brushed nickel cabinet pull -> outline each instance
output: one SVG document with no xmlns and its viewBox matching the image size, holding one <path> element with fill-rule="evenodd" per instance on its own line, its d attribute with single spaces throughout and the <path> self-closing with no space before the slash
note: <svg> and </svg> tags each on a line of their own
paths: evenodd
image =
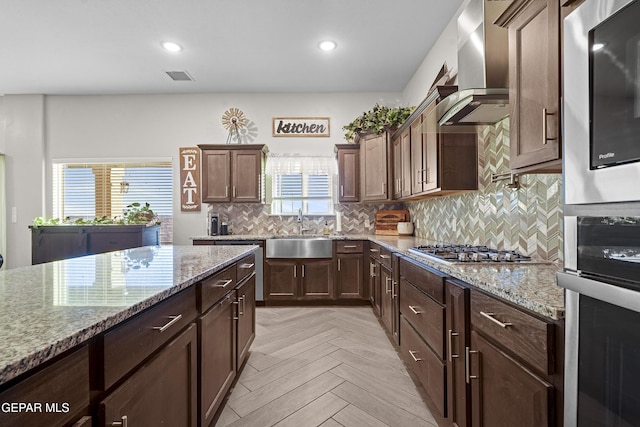
<svg viewBox="0 0 640 427">
<path fill-rule="evenodd" d="M 410 350 L 408 351 L 411 356 L 415 362 L 418 362 L 423 360 L 420 358 L 418 358 L 414 355 L 418 352 L 416 351 Z"/>
<path fill-rule="evenodd" d="M 238 297 L 238 302 L 242 301 L 242 309 L 239 309 L 239 316 L 243 315 L 244 313 L 244 301 L 245 295 Z"/>
<path fill-rule="evenodd" d="M 390 293 L 391 291 L 391 286 L 390 286 L 392 279 L 391 279 L 387 277 L 385 279 L 385 293 Z"/>
<path fill-rule="evenodd" d="M 229 279 L 225 281 L 223 281 L 223 284 L 218 284 L 214 285 L 214 287 L 219 288 L 226 288 L 229 284 L 233 282 L 233 279 Z"/>
<path fill-rule="evenodd" d="M 548 141 L 552 141 L 556 139 L 557 138 L 550 138 L 548 137 L 547 126 L 547 118 L 549 115 L 553 115 L 553 113 L 548 113 L 548 112 L 547 108 L 543 108 L 542 112 L 543 118 L 542 122 L 543 126 L 542 133 L 542 141 L 543 145 L 547 145 Z"/>
<path fill-rule="evenodd" d="M 448 331 L 448 335 L 449 355 L 449 361 L 452 362 L 454 358 L 459 358 L 459 354 L 453 354 L 453 336 L 458 336 L 459 334 L 449 329 Z"/>
<path fill-rule="evenodd" d="M 422 313 L 421 311 L 417 310 L 416 309 L 414 306 L 409 305 L 409 308 L 414 314 L 419 315 Z"/>
<path fill-rule="evenodd" d="M 304 279 L 305 275 L 305 266 L 303 263 L 302 268 L 302 276 Z"/>
<path fill-rule="evenodd" d="M 161 333 L 163 332 L 179 321 L 182 317 L 182 313 L 178 315 L 174 316 L 169 316 L 170 321 L 168 322 L 164 325 L 160 327 L 153 327 L 153 329 L 158 331 Z"/>
<path fill-rule="evenodd" d="M 480 378 L 478 376 L 474 376 L 470 374 L 470 358 L 471 354 L 478 354 L 478 351 L 474 351 L 469 348 L 470 347 L 465 347 L 465 373 L 466 383 L 469 384 L 471 380 Z"/>
<path fill-rule="evenodd" d="M 128 420 L 126 415 L 125 415 L 121 417 L 120 421 L 115 421 L 111 423 L 111 426 L 114 427 L 128 427 Z"/>
<path fill-rule="evenodd" d="M 341 185 L 340 188 L 340 196 L 343 197 L 344 197 L 344 185 Z"/>
<path fill-rule="evenodd" d="M 370 252 L 376 253 L 379 252 L 379 249 L 371 248 L 370 247 Z"/>
<path fill-rule="evenodd" d="M 376 277 L 375 270 L 375 265 L 376 264 L 372 263 L 370 265 L 370 277 Z"/>
<path fill-rule="evenodd" d="M 229 186 L 227 186 L 229 185 L 225 186 L 225 198 L 228 198 L 229 196 Z"/>
<path fill-rule="evenodd" d="M 252 268 L 256 265 L 253 263 L 245 263 L 240 265 L 241 268 L 246 269 Z"/>
<path fill-rule="evenodd" d="M 237 186 L 234 186 L 232 187 L 233 191 L 233 197 L 235 198 L 237 194 L 236 187 Z"/>
<path fill-rule="evenodd" d="M 357 248 L 357 246 L 355 245 L 344 245 L 343 248 L 348 249 L 346 248 L 353 249 Z"/>
<path fill-rule="evenodd" d="M 341 271 L 341 260 L 342 259 L 338 258 L 338 271 Z"/>
<path fill-rule="evenodd" d="M 481 311 L 480 314 L 486 318 L 490 320 L 499 326 L 503 328 L 506 328 L 513 325 L 512 323 L 506 322 L 502 322 L 495 318 L 495 314 L 493 313 L 489 313 Z"/>
<path fill-rule="evenodd" d="M 297 266 L 294 266 L 294 276 L 292 277 L 297 278 Z"/>
<path fill-rule="evenodd" d="M 386 255 L 382 254 L 381 253 L 380 258 L 386 259 L 390 259 L 391 257 L 390 255 Z"/>
</svg>

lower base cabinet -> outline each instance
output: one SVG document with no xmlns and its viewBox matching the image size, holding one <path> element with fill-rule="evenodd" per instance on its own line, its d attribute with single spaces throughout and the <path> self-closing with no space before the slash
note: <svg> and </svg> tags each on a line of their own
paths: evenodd
<svg viewBox="0 0 640 427">
<path fill-rule="evenodd" d="M 127 425 L 132 426 L 176 426 L 195 427 L 197 423 L 196 401 L 197 391 L 197 325 L 192 324 L 148 362 L 144 365 L 100 403 L 99 416 L 101 426 Z"/>
<path fill-rule="evenodd" d="M 255 299 L 256 277 L 254 273 L 247 280 L 236 289 L 237 319 L 237 361 L 236 363 L 237 369 L 240 369 L 249 355 L 249 349 L 255 337 L 255 308 L 256 306 Z"/>
<path fill-rule="evenodd" d="M 310 259 L 300 260 L 278 259 L 267 259 L 265 263 L 265 298 L 272 301 L 281 300 L 326 300 L 335 298 L 333 274 L 333 259 Z"/>
</svg>

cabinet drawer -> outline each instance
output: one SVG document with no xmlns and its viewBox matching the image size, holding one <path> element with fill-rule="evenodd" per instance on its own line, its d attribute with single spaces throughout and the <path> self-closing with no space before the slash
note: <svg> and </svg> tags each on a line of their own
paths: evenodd
<svg viewBox="0 0 640 427">
<path fill-rule="evenodd" d="M 377 244 L 372 242 L 369 242 L 369 249 L 370 257 L 379 261 L 380 261 L 380 253 L 381 249 L 380 245 Z"/>
<path fill-rule="evenodd" d="M 415 329 L 440 358 L 444 359 L 444 344 L 445 336 L 444 332 L 445 312 L 444 307 L 422 292 L 404 280 L 400 281 L 400 312 Z"/>
<path fill-rule="evenodd" d="M 88 233 L 88 254 L 95 254 L 113 251 L 126 249 L 141 246 L 141 237 L 139 233 L 123 233 L 114 232 L 110 233 Z"/>
<path fill-rule="evenodd" d="M 400 276 L 410 283 L 430 296 L 438 302 L 444 305 L 445 301 L 444 298 L 445 276 L 435 271 L 423 266 L 418 265 L 406 259 L 402 258 L 400 260 Z"/>
<path fill-rule="evenodd" d="M 471 321 L 473 329 L 490 338 L 510 353 L 527 362 L 533 367 L 546 374 L 554 374 L 553 343 L 553 324 L 532 316 L 497 299 L 474 290 L 471 294 Z"/>
<path fill-rule="evenodd" d="M 195 296 L 195 290 L 192 286 L 141 313 L 104 334 L 103 348 L 104 352 L 104 389 L 107 389 L 132 369 L 139 364 L 177 333 L 195 319 L 196 315 Z"/>
<path fill-rule="evenodd" d="M 362 241 L 336 241 L 336 253 L 362 253 L 364 246 Z"/>
<path fill-rule="evenodd" d="M 41 426 L 66 426 L 89 408 L 89 363 L 88 350 L 85 346 L 15 385 L 0 394 L 0 403 L 6 404 L 17 403 L 29 403 L 36 412 L 18 412 L 0 411 L 0 425 L 4 427 Z"/>
<path fill-rule="evenodd" d="M 198 285 L 198 290 L 197 303 L 199 313 L 204 313 L 221 299 L 223 298 L 226 293 L 233 289 L 236 283 L 236 266 L 233 265 L 225 269 L 202 281 Z"/>
<path fill-rule="evenodd" d="M 247 256 L 241 260 L 237 262 L 236 266 L 236 270 L 237 282 L 239 283 L 245 278 L 255 271 L 255 253 Z"/>
<path fill-rule="evenodd" d="M 389 269 L 391 269 L 391 251 L 383 247 L 380 247 L 379 257 L 380 263 Z"/>
<path fill-rule="evenodd" d="M 446 416 L 446 375 L 444 363 L 433 353 L 415 330 L 411 326 L 404 316 L 400 316 L 401 352 L 404 360 L 418 378 L 424 387 L 425 391 L 430 397 L 442 416 Z"/>
</svg>

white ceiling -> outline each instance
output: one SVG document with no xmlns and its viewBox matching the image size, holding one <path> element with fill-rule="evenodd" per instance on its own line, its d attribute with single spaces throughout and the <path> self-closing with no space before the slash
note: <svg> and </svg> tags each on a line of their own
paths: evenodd
<svg viewBox="0 0 640 427">
<path fill-rule="evenodd" d="M 0 94 L 100 94 L 234 92 L 335 92 L 402 91 L 463 0 L 0 0 Z M 194 78 L 194 82 L 174 82 L 164 72 L 185 70 Z M 176 41 L 185 48 L 181 53 L 167 53 L 159 44 L 166 40 Z M 321 51 L 316 45 L 323 39 L 336 40 L 339 48 L 329 53 Z"/>
</svg>

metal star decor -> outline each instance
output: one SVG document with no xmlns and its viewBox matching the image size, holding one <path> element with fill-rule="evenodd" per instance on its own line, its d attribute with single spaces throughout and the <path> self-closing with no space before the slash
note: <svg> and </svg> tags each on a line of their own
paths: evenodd
<svg viewBox="0 0 640 427">
<path fill-rule="evenodd" d="M 233 133 L 235 133 L 239 144 L 240 142 L 240 136 L 239 129 L 243 128 L 247 125 L 247 120 L 245 117 L 243 112 L 237 108 L 233 107 L 224 112 L 222 119 L 222 123 L 225 128 L 229 130 L 229 134 L 226 143 L 229 144 L 231 140 Z"/>
</svg>

